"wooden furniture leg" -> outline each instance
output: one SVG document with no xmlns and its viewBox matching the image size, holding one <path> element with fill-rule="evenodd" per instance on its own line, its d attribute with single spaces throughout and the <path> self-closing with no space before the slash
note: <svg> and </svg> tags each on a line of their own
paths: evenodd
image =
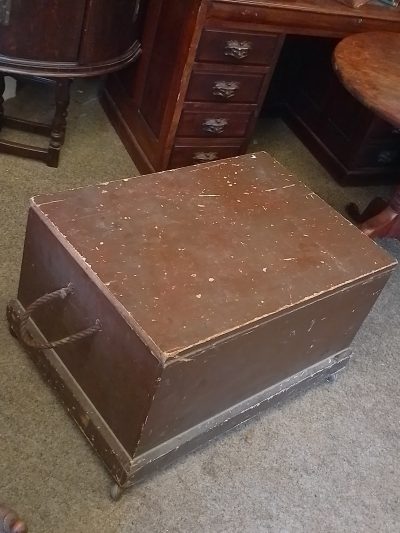
<svg viewBox="0 0 400 533">
<path fill-rule="evenodd" d="M 47 162 L 47 166 L 54 167 L 58 167 L 60 151 L 65 139 L 65 133 L 67 121 L 66 121 L 70 99 L 70 91 L 71 79 L 56 79 L 56 92 L 55 97 L 56 107 L 55 114 L 51 128 L 50 135 L 50 141 Z"/>
<path fill-rule="evenodd" d="M 0 504 L 0 533 L 27 533 L 28 531 L 25 523 L 19 519 L 18 515 L 11 509 Z"/>
<path fill-rule="evenodd" d="M 400 215 L 400 186 L 398 186 L 390 202 L 390 205 L 393 210 L 399 215 Z"/>
<path fill-rule="evenodd" d="M 57 167 L 58 165 L 60 151 L 64 141 L 65 135 L 67 111 L 69 103 L 69 92 L 71 81 L 70 79 L 55 79 L 55 97 L 56 107 L 54 117 L 51 125 L 8 116 L 4 114 L 3 105 L 4 100 L 3 95 L 5 89 L 4 74 L 0 73 L 0 131 L 2 126 L 9 128 L 45 136 L 50 137 L 49 148 L 44 148 L 33 145 L 20 143 L 5 139 L 0 139 L 0 153 L 6 153 L 19 156 L 31 158 L 46 162 L 47 166 Z"/>
<path fill-rule="evenodd" d="M 4 111 L 3 106 L 4 102 L 5 82 L 5 78 L 3 73 L 0 73 L 0 129 L 1 131 L 3 125 Z"/>
<path fill-rule="evenodd" d="M 382 238 L 387 237 L 395 238 L 400 240 L 400 186 L 398 186 L 390 202 L 386 202 L 379 198 L 372 200 L 363 213 L 359 212 L 356 204 L 350 204 L 346 210 L 349 214 L 358 225 L 359 229 L 372 238 L 378 237 Z"/>
<path fill-rule="evenodd" d="M 349 216 L 358 226 L 358 227 L 365 222 L 378 214 L 386 208 L 389 203 L 382 198 L 378 197 L 373 199 L 363 211 L 361 211 L 356 203 L 351 203 L 346 206 L 346 211 Z"/>
</svg>

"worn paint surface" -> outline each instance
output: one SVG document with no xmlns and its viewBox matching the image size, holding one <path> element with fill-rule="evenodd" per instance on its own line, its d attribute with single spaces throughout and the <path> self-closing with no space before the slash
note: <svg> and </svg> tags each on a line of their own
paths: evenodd
<svg viewBox="0 0 400 533">
<path fill-rule="evenodd" d="M 222 161 L 135 178 L 111 182 L 52 195 L 37 196 L 32 205 L 45 216 L 49 224 L 63 235 L 106 288 L 125 308 L 132 321 L 159 349 L 166 357 L 175 356 L 193 346 L 286 309 L 309 302 L 314 298 L 378 271 L 388 269 L 394 262 L 386 253 L 264 152 Z"/>
</svg>

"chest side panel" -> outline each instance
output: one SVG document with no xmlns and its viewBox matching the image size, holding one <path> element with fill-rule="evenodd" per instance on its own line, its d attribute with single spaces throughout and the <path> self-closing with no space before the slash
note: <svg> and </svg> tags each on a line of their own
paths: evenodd
<svg viewBox="0 0 400 533">
<path fill-rule="evenodd" d="M 33 210 L 29 214 L 18 299 L 25 307 L 41 296 L 72 283 L 73 293 L 63 300 L 51 302 L 34 312 L 33 320 L 48 340 L 59 339 L 91 326 L 96 320 L 100 320 L 102 330 L 90 338 L 56 348 L 57 354 L 72 376 L 127 451 L 132 455 L 134 451 L 153 396 L 160 370 L 160 363 L 145 347 L 118 311 L 106 297 L 104 293 L 80 266 Z M 82 420 L 81 426 L 84 430 L 86 420 Z"/>
</svg>

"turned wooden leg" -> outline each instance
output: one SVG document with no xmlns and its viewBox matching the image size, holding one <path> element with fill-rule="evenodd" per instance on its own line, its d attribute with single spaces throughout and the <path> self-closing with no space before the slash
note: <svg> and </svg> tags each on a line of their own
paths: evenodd
<svg viewBox="0 0 400 533">
<path fill-rule="evenodd" d="M 4 109 L 3 107 L 4 101 L 5 83 L 5 79 L 4 74 L 0 73 L 0 130 L 1 130 L 3 125 Z"/>
<path fill-rule="evenodd" d="M 28 530 L 24 522 L 20 520 L 16 513 L 13 510 L 2 505 L 0 505 L 0 533 L 27 533 Z"/>
<path fill-rule="evenodd" d="M 394 194 L 389 204 L 392 209 L 398 214 L 400 215 L 400 187 L 399 185 L 396 189 Z"/>
<path fill-rule="evenodd" d="M 363 211 L 360 210 L 357 204 L 351 203 L 346 206 L 346 211 L 352 220 L 359 226 L 371 218 L 377 215 L 387 207 L 388 202 L 378 196 L 377 198 L 373 199 Z"/>
<path fill-rule="evenodd" d="M 70 91 L 71 79 L 56 79 L 56 94 L 55 99 L 56 105 L 55 114 L 50 135 L 50 143 L 48 153 L 47 165 L 53 167 L 58 167 L 59 157 L 60 151 L 65 139 L 65 133 L 67 121 L 66 122 L 70 97 Z"/>
</svg>

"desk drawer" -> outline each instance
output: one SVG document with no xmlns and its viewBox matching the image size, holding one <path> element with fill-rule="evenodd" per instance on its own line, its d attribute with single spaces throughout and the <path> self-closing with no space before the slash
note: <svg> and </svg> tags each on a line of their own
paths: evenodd
<svg viewBox="0 0 400 533">
<path fill-rule="evenodd" d="M 204 29 L 197 51 L 197 60 L 203 62 L 218 62 L 239 64 L 269 65 L 273 64 L 281 40 L 279 35 L 271 33 L 241 32 L 239 31 L 223 31 L 216 29 Z"/>
<path fill-rule="evenodd" d="M 318 0 L 312 0 L 302 1 L 298 0 L 286 1 L 263 1 L 259 0 L 251 1 L 233 1 L 211 1 L 207 14 L 209 18 L 216 24 L 228 22 L 229 24 L 248 25 L 254 25 L 279 28 L 287 34 L 319 35 L 325 37 L 343 37 L 351 33 L 373 31 L 393 31 L 398 32 L 399 20 L 395 9 L 384 10 L 371 5 L 360 9 L 355 9 L 343 6 L 338 2 Z"/>
<path fill-rule="evenodd" d="M 242 139 L 239 140 L 227 141 L 217 145 L 217 141 L 206 144 L 208 143 L 199 144 L 194 140 L 186 142 L 182 140 L 177 142 L 172 152 L 168 168 L 177 168 L 185 166 L 208 162 L 239 155 L 241 150 Z"/>
<path fill-rule="evenodd" d="M 245 74 L 224 72 L 206 71 L 194 71 L 191 77 L 185 101 L 231 102 L 238 102 L 257 103 L 263 86 L 265 75 L 260 73 L 252 74 L 247 73 Z"/>
<path fill-rule="evenodd" d="M 177 136 L 186 137 L 245 137 L 251 120 L 254 114 L 253 112 L 248 112 L 222 111 L 214 108 L 213 110 L 203 111 L 185 110 L 182 114 L 177 132 Z M 226 106 L 217 106 L 224 108 Z"/>
</svg>

